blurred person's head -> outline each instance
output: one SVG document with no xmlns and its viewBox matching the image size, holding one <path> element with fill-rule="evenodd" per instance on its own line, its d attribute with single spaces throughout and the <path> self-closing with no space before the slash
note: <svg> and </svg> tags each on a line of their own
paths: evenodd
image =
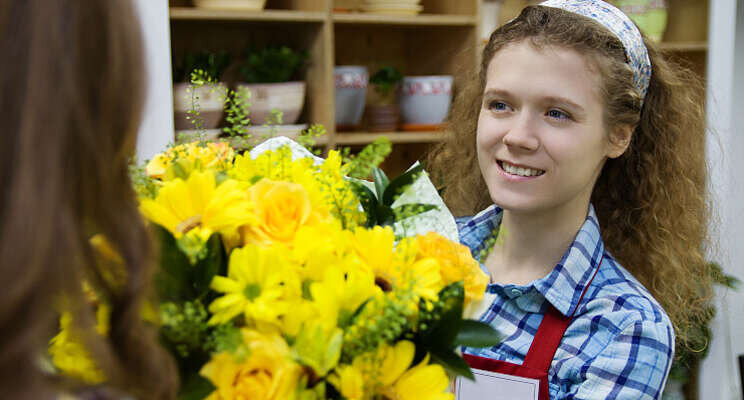
<svg viewBox="0 0 744 400">
<path fill-rule="evenodd" d="M 112 307 L 110 331 L 107 337 L 86 337 L 86 344 L 112 387 L 121 387 L 140 398 L 171 398 L 175 387 L 172 364 L 156 343 L 154 333 L 142 324 L 140 312 L 152 265 L 149 239 L 139 213 L 128 175 L 128 165 L 133 152 L 142 109 L 145 77 L 140 29 L 131 0 L 7 0 L 0 2 L 0 105 L 1 121 L 0 148 L 0 279 L 3 283 L 0 295 L 0 387 L 7 398 L 40 398 L 55 390 L 40 372 L 39 361 L 57 327 L 57 316 L 62 300 L 73 312 L 75 324 L 88 329 L 94 318 L 81 293 L 81 281 L 88 281 Z M 125 281 L 115 284 L 103 278 L 88 241 L 94 233 L 102 233 L 123 258 L 126 268 Z"/>
</svg>

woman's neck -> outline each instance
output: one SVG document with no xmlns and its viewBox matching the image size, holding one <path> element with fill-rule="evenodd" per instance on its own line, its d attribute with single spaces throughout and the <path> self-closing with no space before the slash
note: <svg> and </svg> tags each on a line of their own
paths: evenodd
<svg viewBox="0 0 744 400">
<path fill-rule="evenodd" d="M 572 243 L 586 218 L 588 206 L 581 208 L 576 208 L 559 212 L 552 210 L 548 213 L 522 213 L 504 210 L 499 233 L 499 239 L 485 261 L 485 265 L 490 273 L 494 283 L 509 284 L 526 284 L 547 275 L 560 260 Z"/>
</svg>

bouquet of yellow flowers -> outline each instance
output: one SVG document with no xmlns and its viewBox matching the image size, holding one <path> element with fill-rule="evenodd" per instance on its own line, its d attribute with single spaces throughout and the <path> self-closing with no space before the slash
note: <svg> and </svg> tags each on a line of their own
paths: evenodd
<svg viewBox="0 0 744 400">
<path fill-rule="evenodd" d="M 448 399 L 449 376 L 473 374 L 455 350 L 460 345 L 480 347 L 494 345 L 499 340 L 488 325 L 463 318 L 463 307 L 482 298 L 488 279 L 465 247 L 434 231 L 426 232 L 404 221 L 424 220 L 438 205 L 418 203 L 410 188 L 427 177 L 419 165 L 391 181 L 377 168 L 374 183 L 347 178 L 350 168 L 337 151 L 331 151 L 325 159 L 317 158 L 290 140 L 277 137 L 241 155 L 224 142 L 209 143 L 197 142 L 175 146 L 156 156 L 146 166 L 146 179 L 137 183 L 141 212 L 154 229 L 161 251 L 155 282 L 159 303 L 157 319 L 163 343 L 178 361 L 182 382 L 181 398 L 234 399 Z M 407 193 L 414 200 L 395 205 Z M 101 381 L 102 376 L 87 374 Z"/>
</svg>

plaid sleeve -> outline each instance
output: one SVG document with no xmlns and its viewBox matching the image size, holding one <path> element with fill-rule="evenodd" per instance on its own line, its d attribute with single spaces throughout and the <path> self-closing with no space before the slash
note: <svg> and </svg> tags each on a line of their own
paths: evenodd
<svg viewBox="0 0 744 400">
<path fill-rule="evenodd" d="M 601 399 L 660 399 L 673 357 L 674 349 L 674 332 L 668 320 L 664 319 L 657 321 L 637 320 L 626 327 L 595 357 L 587 362 L 581 370 L 581 381 L 567 388 L 566 399 L 588 400 Z"/>
</svg>

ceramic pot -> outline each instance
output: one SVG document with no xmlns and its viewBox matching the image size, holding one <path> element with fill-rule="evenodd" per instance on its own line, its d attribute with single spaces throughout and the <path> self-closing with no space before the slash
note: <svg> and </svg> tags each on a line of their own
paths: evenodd
<svg viewBox="0 0 744 400">
<path fill-rule="evenodd" d="M 186 118 L 190 110 L 194 109 L 194 102 L 198 103 L 199 114 L 198 118 L 202 121 L 202 129 L 213 129 L 217 127 L 222 120 L 223 110 L 227 88 L 224 84 L 220 83 L 195 87 L 188 83 L 178 83 L 173 86 L 174 106 L 174 121 L 176 130 L 189 130 L 195 127 L 194 123 Z M 191 86 L 191 92 L 188 91 Z"/>
<path fill-rule="evenodd" d="M 402 122 L 407 125 L 437 125 L 442 123 L 448 114 L 452 95 L 452 76 L 408 76 L 403 79 L 399 93 L 399 101 L 401 112 Z"/>
<path fill-rule="evenodd" d="M 656 42 L 660 42 L 667 25 L 667 5 L 665 0 L 614 0 L 612 3 L 629 16 L 636 24 L 643 33 Z"/>
<path fill-rule="evenodd" d="M 366 107 L 367 125 L 367 130 L 374 132 L 391 132 L 396 130 L 399 122 L 399 114 L 397 105 L 393 104 L 386 105 L 370 105 Z"/>
<path fill-rule="evenodd" d="M 295 124 L 301 113 L 304 104 L 306 85 L 304 81 L 261 84 L 252 84 L 238 83 L 235 90 L 241 90 L 248 89 L 250 94 L 248 111 L 251 125 L 261 125 L 266 124 L 275 109 L 283 113 L 281 124 Z"/>
<path fill-rule="evenodd" d="M 256 11 L 262 10 L 265 6 L 266 0 L 193 0 L 194 4 L 196 7 L 212 9 L 231 10 Z"/>
<path fill-rule="evenodd" d="M 335 120 L 338 130 L 351 130 L 358 127 L 365 107 L 368 82 L 368 72 L 366 67 L 362 66 L 339 66 L 334 68 L 335 104 Z"/>
</svg>

